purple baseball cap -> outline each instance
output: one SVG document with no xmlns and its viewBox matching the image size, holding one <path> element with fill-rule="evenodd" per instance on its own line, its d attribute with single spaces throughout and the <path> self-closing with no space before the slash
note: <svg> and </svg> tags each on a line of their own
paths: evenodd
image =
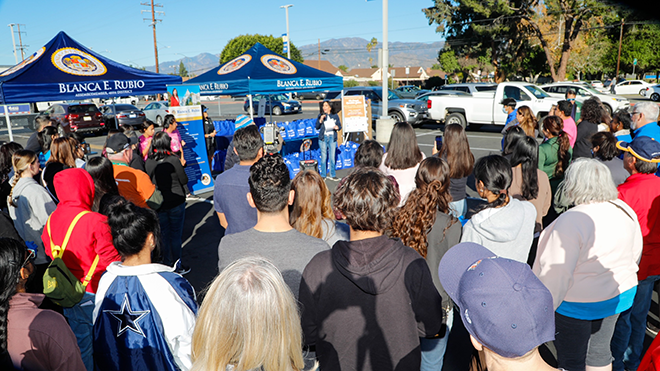
<svg viewBox="0 0 660 371">
<path fill-rule="evenodd" d="M 544 343 L 555 339 L 555 328 L 553 300 L 551 293 L 535 275 L 527 264 L 509 259 L 498 257 L 493 252 L 478 244 L 466 242 L 454 246 L 443 257 L 438 268 L 439 278 L 444 289 L 460 309 L 461 318 L 468 332 L 480 343 L 503 357 L 512 358 L 520 357 Z"/>
</svg>

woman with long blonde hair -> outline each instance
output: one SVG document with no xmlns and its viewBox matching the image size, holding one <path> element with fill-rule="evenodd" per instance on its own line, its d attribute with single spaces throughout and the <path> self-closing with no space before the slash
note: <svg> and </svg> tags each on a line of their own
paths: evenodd
<svg viewBox="0 0 660 371">
<path fill-rule="evenodd" d="M 302 349 L 302 329 L 296 301 L 277 268 L 269 260 L 259 257 L 247 257 L 235 261 L 225 268 L 210 285 L 200 309 L 192 339 L 192 371 L 223 371 L 227 370 L 244 371 L 252 370 L 275 371 L 298 371 L 304 368 Z"/>
<path fill-rule="evenodd" d="M 339 240 L 349 240 L 350 228 L 345 224 L 336 222 L 331 203 L 331 194 L 322 178 L 316 171 L 306 170 L 298 173 L 292 181 L 292 188 L 295 192 L 295 197 L 294 202 L 290 209 L 289 217 L 291 225 L 300 232 L 316 238 L 322 239 L 332 246 Z"/>
<path fill-rule="evenodd" d="M 519 126 L 523 129 L 527 136 L 529 136 L 536 139 L 539 135 L 539 126 L 538 122 L 531 109 L 527 106 L 522 106 L 517 109 L 517 119 L 519 123 Z"/>
<path fill-rule="evenodd" d="M 33 179 L 40 172 L 40 165 L 37 154 L 28 150 L 21 150 L 14 153 L 12 157 L 12 162 L 14 170 L 14 175 L 10 183 L 12 187 L 8 200 L 9 213 L 20 236 L 24 241 L 34 243 L 38 248 L 35 263 L 38 273 L 42 276 L 50 260 L 46 254 L 42 240 L 43 229 L 51 213 L 55 210 L 56 206 L 47 190 Z M 31 282 L 35 285 L 30 287 L 30 292 L 43 291 L 42 279 Z"/>
</svg>

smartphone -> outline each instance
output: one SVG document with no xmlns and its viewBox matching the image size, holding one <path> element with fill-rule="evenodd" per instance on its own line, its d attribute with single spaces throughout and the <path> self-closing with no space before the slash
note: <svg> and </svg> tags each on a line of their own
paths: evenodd
<svg viewBox="0 0 660 371">
<path fill-rule="evenodd" d="M 436 148 L 439 152 L 441 148 L 443 143 L 443 137 L 441 135 L 437 135 L 435 138 L 435 142 Z"/>
</svg>

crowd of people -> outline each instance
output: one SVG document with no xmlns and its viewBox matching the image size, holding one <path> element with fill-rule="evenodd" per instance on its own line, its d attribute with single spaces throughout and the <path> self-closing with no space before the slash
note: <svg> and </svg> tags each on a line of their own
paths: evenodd
<svg viewBox="0 0 660 371">
<path fill-rule="evenodd" d="M 428 158 L 419 148 L 413 127 L 404 122 L 395 124 L 387 152 L 377 141 L 363 140 L 354 157 L 355 166 L 331 194 L 324 180 L 338 180 L 331 169 L 304 169 L 292 178 L 281 155 L 265 153 L 261 134 L 253 122 L 238 120 L 230 150 L 235 164 L 216 177 L 212 202 L 224 234 L 218 244 L 218 274 L 199 298 L 184 275 L 192 269 L 181 260 L 188 177 L 175 117 L 167 115 L 161 132 L 149 121 L 137 132 L 128 127 L 109 134 L 102 155 L 84 160 L 84 138 L 58 135 L 49 122 L 38 122 L 38 131 L 25 150 L 15 142 L 0 146 L 0 178 L 4 213 L 0 213 L 0 358 L 1 369 L 42 370 L 326 370 L 443 370 L 451 334 L 464 327 L 470 338 L 458 347 L 473 355 L 465 370 L 644 370 L 660 344 L 655 341 L 642 364 L 643 344 L 654 285 L 660 278 L 660 228 L 656 228 L 660 211 L 660 133 L 657 104 L 637 103 L 630 113 L 618 111 L 611 118 L 594 97 L 580 104 L 566 99 L 539 123 L 529 108 L 509 99 L 502 102 L 508 116 L 500 153 L 475 159 L 461 125 L 446 125 L 443 142 Z M 317 124 L 325 151 L 336 145 L 339 118 L 325 105 Z M 538 347 L 554 341 L 556 365 L 542 357 Z M 70 277 L 71 288 L 51 284 L 50 276 Z M 471 175 L 479 198 L 468 202 L 467 189 Z"/>
</svg>

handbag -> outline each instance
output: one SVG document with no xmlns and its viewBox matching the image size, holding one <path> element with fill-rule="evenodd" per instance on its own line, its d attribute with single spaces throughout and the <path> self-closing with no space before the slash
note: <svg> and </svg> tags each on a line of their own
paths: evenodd
<svg viewBox="0 0 660 371">
<path fill-rule="evenodd" d="M 63 307 L 69 308 L 74 306 L 82 300 L 86 289 L 98 264 L 99 258 L 97 254 L 83 282 L 80 282 L 71 272 L 63 262 L 62 257 L 66 248 L 73 230 L 79 219 L 91 211 L 82 211 L 72 221 L 66 233 L 65 237 L 61 246 L 53 244 L 50 223 L 51 217 L 48 218 L 47 227 L 53 259 L 47 268 L 43 278 L 43 293 L 54 302 Z"/>
</svg>

